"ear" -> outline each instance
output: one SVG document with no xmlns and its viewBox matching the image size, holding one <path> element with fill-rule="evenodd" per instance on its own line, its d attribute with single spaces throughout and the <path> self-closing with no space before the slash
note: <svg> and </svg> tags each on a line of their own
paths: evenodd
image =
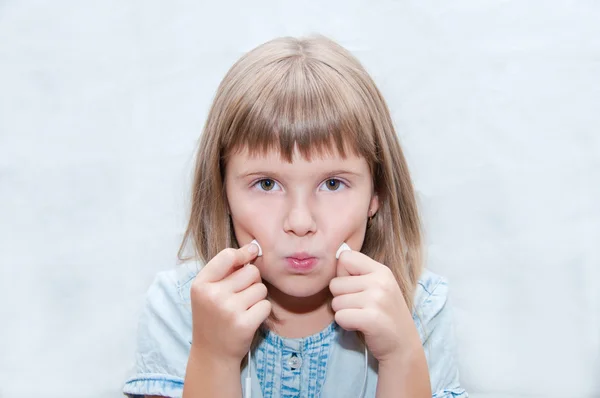
<svg viewBox="0 0 600 398">
<path fill-rule="evenodd" d="M 377 194 L 375 192 L 372 197 L 370 203 L 369 209 L 371 213 L 370 215 L 373 216 L 375 215 L 379 208 L 380 204 L 379 199 Z"/>
</svg>

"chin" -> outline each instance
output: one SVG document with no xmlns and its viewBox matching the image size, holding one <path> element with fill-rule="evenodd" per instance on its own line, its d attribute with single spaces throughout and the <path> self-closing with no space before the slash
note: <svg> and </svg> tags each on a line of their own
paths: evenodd
<svg viewBox="0 0 600 398">
<path fill-rule="evenodd" d="M 288 276 L 282 282 L 281 280 L 276 283 L 271 283 L 271 285 L 282 293 L 289 296 L 301 298 L 310 297 L 322 292 L 324 289 L 328 289 L 329 280 L 316 280 L 302 276 Z"/>
</svg>

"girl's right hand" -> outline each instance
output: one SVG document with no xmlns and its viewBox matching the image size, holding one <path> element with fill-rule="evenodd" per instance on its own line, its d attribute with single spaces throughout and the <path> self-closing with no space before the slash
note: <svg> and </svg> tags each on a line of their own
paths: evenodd
<svg viewBox="0 0 600 398">
<path fill-rule="evenodd" d="M 268 289 L 262 282 L 260 273 L 256 266 L 248 263 L 257 257 L 258 247 L 252 243 L 239 249 L 228 248 L 221 251 L 203 267 L 193 282 L 191 288 L 191 297 L 193 329 L 192 348 L 212 357 L 226 360 L 241 361 L 248 351 L 256 331 L 271 313 L 271 304 L 266 298 Z"/>
</svg>

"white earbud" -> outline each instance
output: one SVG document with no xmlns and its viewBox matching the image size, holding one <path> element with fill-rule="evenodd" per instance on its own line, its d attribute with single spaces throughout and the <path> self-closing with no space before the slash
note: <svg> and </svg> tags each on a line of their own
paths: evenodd
<svg viewBox="0 0 600 398">
<path fill-rule="evenodd" d="M 255 245 L 257 246 L 259 251 L 258 250 L 258 255 L 259 257 L 262 256 L 262 249 L 260 245 L 257 241 L 255 238 L 251 243 L 257 244 Z"/>
<path fill-rule="evenodd" d="M 342 252 L 347 251 L 351 251 L 351 248 L 344 242 L 338 249 L 336 253 L 336 259 L 340 259 L 339 258 Z"/>
</svg>

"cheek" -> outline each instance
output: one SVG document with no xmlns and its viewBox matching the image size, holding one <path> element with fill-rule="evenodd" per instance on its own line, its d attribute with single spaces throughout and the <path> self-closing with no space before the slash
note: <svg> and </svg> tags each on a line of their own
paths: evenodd
<svg viewBox="0 0 600 398">
<path fill-rule="evenodd" d="M 240 245 L 247 243 L 254 239 L 258 241 L 264 249 L 272 246 L 273 234 L 276 229 L 277 218 L 275 216 L 276 212 L 269 208 L 269 206 L 265 206 L 265 201 L 237 200 L 230 203 L 230 207 L 232 216 L 234 231 L 237 240 Z"/>
<path fill-rule="evenodd" d="M 331 227 L 332 234 L 338 237 L 348 237 L 357 233 L 364 229 L 364 225 L 367 219 L 361 215 L 355 214 L 342 217 L 335 221 Z"/>
<path fill-rule="evenodd" d="M 330 246 L 330 250 L 337 251 L 341 242 L 346 242 L 354 249 L 360 248 L 364 239 L 364 235 L 366 230 L 366 221 L 367 217 L 364 213 L 363 207 L 354 207 L 351 209 L 345 208 L 347 209 L 338 210 L 335 219 L 328 221 L 327 234 Z"/>
</svg>

